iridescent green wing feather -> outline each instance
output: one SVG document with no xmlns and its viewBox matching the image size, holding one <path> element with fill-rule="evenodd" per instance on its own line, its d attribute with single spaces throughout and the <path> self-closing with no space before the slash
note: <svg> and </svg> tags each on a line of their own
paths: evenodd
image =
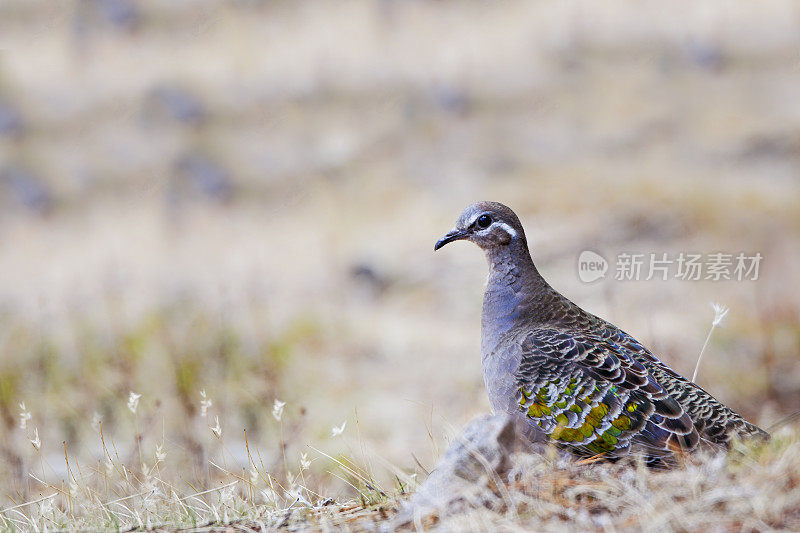
<svg viewBox="0 0 800 533">
<path fill-rule="evenodd" d="M 677 401 L 663 388 L 642 363 L 636 360 L 626 348 L 613 340 L 596 335 L 570 332 L 549 328 L 543 328 L 532 331 L 521 344 L 523 356 L 517 375 L 519 407 L 543 432 L 556 442 L 573 447 L 585 453 L 604 453 L 610 456 L 624 455 L 634 448 L 653 457 L 667 456 L 677 449 L 693 449 L 699 440 L 691 419 Z"/>
<path fill-rule="evenodd" d="M 732 437 L 747 438 L 769 438 L 768 434 L 755 425 L 747 421 L 737 413 L 717 400 L 702 388 L 675 372 L 653 355 L 632 337 L 614 326 L 610 325 L 598 331 L 601 337 L 624 348 L 636 361 L 640 362 L 664 389 L 679 402 L 682 407 L 691 418 L 702 439 L 716 445 L 727 446 Z"/>
</svg>

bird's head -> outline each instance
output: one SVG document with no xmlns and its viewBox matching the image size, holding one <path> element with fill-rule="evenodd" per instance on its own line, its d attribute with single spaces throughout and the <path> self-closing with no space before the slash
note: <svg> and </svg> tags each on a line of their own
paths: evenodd
<svg viewBox="0 0 800 533">
<path fill-rule="evenodd" d="M 478 202 L 468 206 L 461 214 L 454 228 L 441 238 L 434 246 L 434 250 L 438 250 L 445 245 L 456 240 L 467 240 L 474 243 L 487 252 L 492 252 L 516 244 L 527 246 L 523 229 L 518 217 L 509 207 L 497 202 Z"/>
</svg>

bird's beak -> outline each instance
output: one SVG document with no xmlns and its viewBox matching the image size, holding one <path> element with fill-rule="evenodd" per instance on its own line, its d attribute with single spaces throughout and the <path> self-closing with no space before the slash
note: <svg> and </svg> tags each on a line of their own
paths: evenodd
<svg viewBox="0 0 800 533">
<path fill-rule="evenodd" d="M 435 251 L 441 248 L 445 245 L 451 242 L 458 240 L 463 239 L 467 237 L 469 232 L 464 229 L 459 229 L 457 228 L 450 231 L 435 244 L 434 249 Z"/>
</svg>

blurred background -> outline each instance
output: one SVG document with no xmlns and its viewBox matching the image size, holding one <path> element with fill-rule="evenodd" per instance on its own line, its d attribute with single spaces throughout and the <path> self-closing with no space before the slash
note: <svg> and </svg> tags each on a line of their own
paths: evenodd
<svg viewBox="0 0 800 533">
<path fill-rule="evenodd" d="M 87 478 L 105 471 L 100 426 L 107 446 L 124 464 L 152 468 L 161 449 L 160 476 L 179 490 L 212 485 L 223 468 L 240 473 L 249 467 L 243 430 L 271 473 L 300 470 L 303 453 L 311 463 L 307 474 L 336 494 L 351 490 L 328 472 L 333 462 L 320 453 L 361 458 L 378 480 L 431 469 L 453 431 L 489 408 L 480 371 L 480 305 L 487 268 L 478 249 L 459 242 L 433 254 L 433 246 L 472 200 L 496 200 L 510 205 L 521 216 L 537 264 L 549 282 L 573 300 L 636 336 L 680 373 L 690 376 L 713 316 L 712 300 L 732 309 L 706 350 L 697 383 L 765 428 L 800 405 L 800 4 L 787 1 L 682 3 L 669 13 L 658 2 L 449 2 L 385 0 L 311 1 L 2 0 L 0 11 L 0 477 L 2 506 L 34 497 L 49 484 L 68 484 L 64 446 Z M 757 281 L 601 281 L 585 285 L 577 276 L 577 255 L 587 248 L 610 259 L 620 252 L 760 252 L 764 257 Z M 129 407 L 131 391 L 142 396 Z"/>
</svg>

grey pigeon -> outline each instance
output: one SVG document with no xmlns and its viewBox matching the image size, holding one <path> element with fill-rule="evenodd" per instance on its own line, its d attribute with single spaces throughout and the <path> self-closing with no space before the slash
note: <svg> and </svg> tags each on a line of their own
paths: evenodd
<svg viewBox="0 0 800 533">
<path fill-rule="evenodd" d="M 580 455 L 600 455 L 613 459 L 633 453 L 644 456 L 649 465 L 669 464 L 678 455 L 704 444 L 719 448 L 728 448 L 732 438 L 769 437 L 764 431 L 750 423 L 695 384 L 676 373 L 634 338 L 610 323 L 585 311 L 551 287 L 539 273 L 532 260 L 522 225 L 514 212 L 502 203 L 478 202 L 467 207 L 460 216 L 455 227 L 435 244 L 435 251 L 455 240 L 469 240 L 484 250 L 490 269 L 482 310 L 482 368 L 489 399 L 495 411 L 511 413 L 522 420 L 537 440 L 549 440 Z"/>
</svg>

